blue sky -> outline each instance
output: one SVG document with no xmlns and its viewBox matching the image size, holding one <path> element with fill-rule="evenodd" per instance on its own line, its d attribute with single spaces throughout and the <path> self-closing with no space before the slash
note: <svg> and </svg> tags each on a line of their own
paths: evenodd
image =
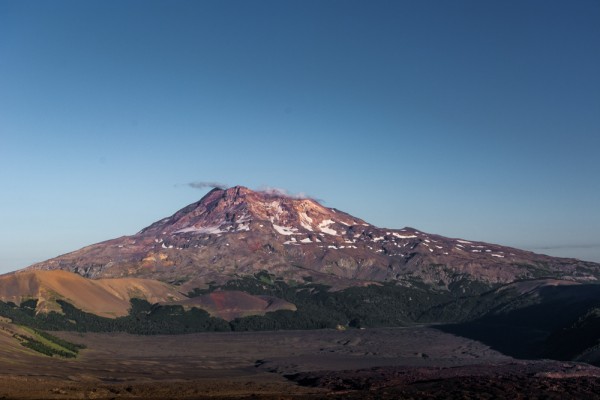
<svg viewBox="0 0 600 400">
<path fill-rule="evenodd" d="M 600 261 L 600 2 L 592 0 L 566 1 L 90 1 L 1 1 L 0 9 L 0 272 L 13 270 L 106 239 L 132 233 L 202 197 L 206 191 L 186 187 L 186 182 L 215 181 L 255 188 L 270 186 L 308 194 L 377 225 L 396 228 L 411 226 L 429 232 L 514 246 L 544 253 Z"/>
</svg>

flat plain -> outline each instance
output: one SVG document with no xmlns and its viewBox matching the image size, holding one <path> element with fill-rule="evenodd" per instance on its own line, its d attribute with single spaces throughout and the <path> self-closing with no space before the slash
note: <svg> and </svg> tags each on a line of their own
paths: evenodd
<svg viewBox="0 0 600 400">
<path fill-rule="evenodd" d="M 120 333 L 86 333 L 60 332 L 55 335 L 87 347 L 76 359 L 61 359 L 42 356 L 22 347 L 7 335 L 0 335 L 0 399 L 106 399 L 129 398 L 167 399 L 241 398 L 285 399 L 304 398 L 483 398 L 513 391 L 516 398 L 529 392 L 528 398 L 594 398 L 600 391 L 600 369 L 586 364 L 569 362 L 518 360 L 504 355 L 476 341 L 452 335 L 427 326 L 415 326 L 406 328 L 300 331 L 204 333 L 181 335 L 138 336 Z"/>
</svg>

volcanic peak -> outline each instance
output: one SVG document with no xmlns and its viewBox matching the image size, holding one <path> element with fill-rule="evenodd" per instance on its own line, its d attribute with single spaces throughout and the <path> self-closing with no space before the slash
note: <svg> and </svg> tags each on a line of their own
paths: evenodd
<svg viewBox="0 0 600 400">
<path fill-rule="evenodd" d="M 320 232 L 336 235 L 335 230 L 329 227 L 333 224 L 340 224 L 346 226 L 359 225 L 370 226 L 363 221 L 342 212 L 327 208 L 312 199 L 291 197 L 284 194 L 271 191 L 254 191 L 242 186 L 236 186 L 228 189 L 215 188 L 205 195 L 201 200 L 182 209 L 171 216 L 155 223 L 138 233 L 142 235 L 168 235 L 189 233 L 198 234 L 218 234 L 232 232 L 248 231 L 252 228 L 270 226 L 279 234 L 288 235 L 299 229 L 311 232 Z"/>
<path fill-rule="evenodd" d="M 488 243 L 449 238 L 408 228 L 399 229 L 379 228 L 341 211 L 323 206 L 313 199 L 290 196 L 272 191 L 253 191 L 241 185 L 227 189 L 213 189 L 200 200 L 153 224 L 136 234 L 99 243 L 32 266 L 31 269 L 64 269 L 92 278 L 135 276 L 171 282 L 183 281 L 190 290 L 211 281 L 226 283 L 233 276 L 243 276 L 266 270 L 283 279 L 299 281 L 310 278 L 337 288 L 376 281 L 419 281 L 440 288 L 447 288 L 463 278 L 488 284 L 506 283 L 543 276 L 578 281 L 596 281 L 600 276 L 598 265 L 570 259 L 560 259 Z"/>
</svg>

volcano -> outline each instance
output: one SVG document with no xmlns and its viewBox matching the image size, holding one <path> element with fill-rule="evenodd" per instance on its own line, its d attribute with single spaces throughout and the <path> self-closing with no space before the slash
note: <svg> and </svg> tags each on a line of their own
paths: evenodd
<svg viewBox="0 0 600 400">
<path fill-rule="evenodd" d="M 557 258 L 494 244 L 437 235 L 408 227 L 396 229 L 378 227 L 342 211 L 324 206 L 313 199 L 288 196 L 272 191 L 256 191 L 240 186 L 213 190 L 198 201 L 132 235 L 98 243 L 0 277 L 0 316 L 25 325 L 47 329 L 151 334 L 165 334 L 219 331 L 379 328 L 435 323 L 436 328 L 483 342 L 491 347 L 518 358 L 549 358 L 586 361 L 599 365 L 600 328 L 600 265 L 575 259 Z"/>
<path fill-rule="evenodd" d="M 596 282 L 600 276 L 599 264 L 572 259 L 552 257 L 489 243 L 446 237 L 407 227 L 399 229 L 381 228 L 334 208 L 329 208 L 310 198 L 298 198 L 271 191 L 253 191 L 240 185 L 227 189 L 213 189 L 200 200 L 153 224 L 132 235 L 106 241 L 33 265 L 28 269 L 41 270 L 67 270 L 91 279 L 131 277 L 153 279 L 181 286 L 188 289 L 226 282 L 233 278 L 265 271 L 287 281 L 304 281 L 321 282 L 337 289 L 380 282 L 418 282 L 441 290 L 458 282 L 465 281 L 495 285 L 530 279 L 550 278 L 582 282 Z"/>
</svg>

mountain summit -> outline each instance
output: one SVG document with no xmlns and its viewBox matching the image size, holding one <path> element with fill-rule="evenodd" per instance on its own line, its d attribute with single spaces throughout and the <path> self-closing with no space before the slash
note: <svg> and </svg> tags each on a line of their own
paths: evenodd
<svg viewBox="0 0 600 400">
<path fill-rule="evenodd" d="M 451 238 L 425 233 L 412 228 L 392 229 L 380 228 L 333 208 L 327 208 L 310 198 L 297 198 L 273 191 L 253 191 L 241 185 L 226 189 L 213 189 L 200 200 L 145 228 L 136 234 L 103 242 L 33 265 L 30 269 L 59 269 L 71 271 L 89 278 L 139 277 L 156 279 L 192 288 L 212 283 L 222 283 L 236 277 L 252 274 L 264 270 L 286 281 L 315 281 L 338 287 L 361 286 L 374 282 L 393 281 L 409 284 L 421 283 L 443 289 L 459 282 L 479 282 L 487 284 L 507 283 L 524 279 L 547 277 L 578 281 L 596 281 L 600 275 L 598 265 L 573 259 L 556 258 L 492 244 Z"/>
<path fill-rule="evenodd" d="M 198 202 L 190 205 L 179 211 L 170 217 L 157 222 L 142 230 L 139 234 L 180 234 L 191 233 L 196 235 L 207 234 L 221 234 L 246 231 L 263 228 L 265 223 L 278 233 L 285 236 L 292 236 L 300 231 L 309 232 L 320 232 L 338 235 L 329 226 L 333 224 L 338 225 L 350 226 L 359 224 L 368 225 L 363 221 L 333 209 L 325 208 L 314 200 L 306 198 L 297 198 L 273 191 L 253 191 L 241 185 L 227 189 L 213 189 Z"/>
</svg>

